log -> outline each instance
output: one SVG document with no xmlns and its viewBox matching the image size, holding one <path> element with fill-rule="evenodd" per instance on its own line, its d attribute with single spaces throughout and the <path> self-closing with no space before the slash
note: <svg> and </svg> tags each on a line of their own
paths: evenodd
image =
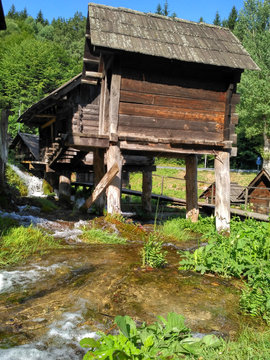
<svg viewBox="0 0 270 360">
<path fill-rule="evenodd" d="M 229 153 L 225 152 L 217 152 L 215 159 L 215 179 L 216 187 L 215 206 L 216 228 L 217 232 L 223 232 L 229 234 L 230 230 L 230 157 Z"/>
<path fill-rule="evenodd" d="M 94 178 L 94 183 L 95 187 L 98 185 L 101 180 L 105 175 L 105 167 L 104 160 L 105 150 L 96 148 L 93 152 L 93 158 Z M 103 212 L 105 205 L 105 192 L 102 192 L 95 202 L 96 206 L 97 213 L 101 215 Z"/>
<path fill-rule="evenodd" d="M 152 211 L 151 203 L 152 187 L 152 172 L 150 171 L 143 171 L 142 193 L 142 208 L 144 212 L 148 215 L 150 215 Z"/>
<path fill-rule="evenodd" d="M 84 206 L 87 210 L 98 198 L 107 188 L 112 182 L 116 176 L 119 171 L 119 168 L 117 163 L 115 163 L 110 169 L 103 177 L 96 187 L 94 191 L 91 196 L 86 201 L 84 205 Z"/>
<path fill-rule="evenodd" d="M 121 178 L 123 158 L 121 154 L 119 143 L 115 144 L 110 144 L 109 148 L 107 151 L 107 169 L 109 169 L 116 163 L 118 166 L 119 171 L 111 183 L 108 187 L 107 192 L 107 210 L 109 214 L 117 214 L 121 213 Z"/>
<path fill-rule="evenodd" d="M 65 201 L 69 202 L 70 201 L 71 191 L 71 184 L 70 173 L 68 172 L 63 173 L 65 174 L 60 175 L 59 180 L 59 200 L 61 201 Z"/>
<path fill-rule="evenodd" d="M 186 218 L 191 220 L 192 222 L 196 222 L 198 221 L 199 211 L 198 203 L 197 188 L 197 156 L 195 155 L 190 155 L 186 157 L 186 174 L 185 178 L 186 182 Z"/>
<path fill-rule="evenodd" d="M 117 134 L 118 127 L 119 109 L 120 91 L 121 75 L 114 73 L 113 72 L 111 83 L 110 93 L 109 114 L 109 125 L 110 123 L 109 130 L 109 134 L 113 133 Z"/>
</svg>

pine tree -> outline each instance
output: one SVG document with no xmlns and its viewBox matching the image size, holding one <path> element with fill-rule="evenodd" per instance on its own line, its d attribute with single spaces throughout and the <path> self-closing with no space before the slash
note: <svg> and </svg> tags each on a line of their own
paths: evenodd
<svg viewBox="0 0 270 360">
<path fill-rule="evenodd" d="M 215 18 L 213 22 L 214 25 L 221 26 L 221 21 L 220 16 L 217 10 Z"/>
<path fill-rule="evenodd" d="M 238 13 L 234 5 L 230 13 L 227 21 L 227 25 L 230 30 L 234 30 L 237 20 L 238 16 Z"/>
</svg>

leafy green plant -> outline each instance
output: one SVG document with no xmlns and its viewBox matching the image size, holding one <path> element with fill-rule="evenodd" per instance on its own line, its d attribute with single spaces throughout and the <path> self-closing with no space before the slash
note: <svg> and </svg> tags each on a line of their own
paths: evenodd
<svg viewBox="0 0 270 360">
<path fill-rule="evenodd" d="M 165 258 L 167 252 L 162 249 L 163 242 L 162 244 L 162 242 L 158 237 L 156 233 L 150 233 L 146 238 L 143 248 L 141 252 L 142 258 L 142 265 L 145 266 L 149 266 L 153 268 L 160 268 L 164 266 L 167 262 Z"/>
<path fill-rule="evenodd" d="M 236 219 L 231 221 L 231 233 L 229 237 L 225 237 L 219 234 L 210 231 L 204 234 L 203 239 L 208 240 L 208 244 L 203 247 L 199 247 L 194 253 L 186 252 L 181 253 L 180 269 L 191 269 L 202 273 L 209 272 L 216 273 L 224 277 L 234 277 L 246 280 L 246 286 L 242 293 L 240 304 L 244 312 L 255 316 L 260 315 L 268 322 L 270 322 L 270 267 L 269 263 L 270 257 L 270 224 L 249 219 L 242 221 Z"/>
<path fill-rule="evenodd" d="M 83 358 L 84 360 L 99 359 L 104 360 L 131 359 L 135 360 L 166 359 L 179 359 L 179 356 L 190 355 L 198 356 L 202 350 L 207 347 L 215 348 L 221 346 L 221 341 L 214 335 L 207 335 L 200 339 L 191 336 L 190 329 L 185 326 L 183 316 L 172 312 L 168 314 L 167 319 L 161 316 L 157 317 L 158 321 L 148 326 L 144 323 L 138 328 L 135 322 L 128 316 L 116 316 L 115 322 L 120 332 L 118 335 L 107 335 L 99 332 L 100 338 L 97 340 L 89 338 L 81 339 L 80 346 L 90 349 Z"/>
</svg>

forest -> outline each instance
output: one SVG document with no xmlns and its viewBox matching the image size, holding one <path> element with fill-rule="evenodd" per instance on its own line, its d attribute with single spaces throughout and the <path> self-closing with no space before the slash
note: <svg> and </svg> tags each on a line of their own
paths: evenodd
<svg viewBox="0 0 270 360">
<path fill-rule="evenodd" d="M 35 129 L 24 129 L 22 125 L 17 122 L 18 117 L 30 106 L 82 71 L 82 65 L 86 17 L 77 11 L 72 18 L 66 19 L 60 17 L 49 22 L 43 15 L 41 9 L 35 18 L 29 16 L 26 8 L 18 12 L 13 4 L 6 15 L 7 31 L 0 31 L 0 109 L 10 109 L 11 113 L 9 120 L 9 133 L 13 138 L 18 130 L 30 132 Z M 237 127 L 238 139 L 238 155 L 230 161 L 233 168 L 254 169 L 257 156 L 260 155 L 264 161 L 263 166 L 270 171 L 270 51 L 270 34 L 269 30 L 270 16 L 270 0 L 246 0 L 243 7 L 238 12 L 234 6 L 227 19 L 221 20 L 217 10 L 213 25 L 228 27 L 238 38 L 262 71 L 244 71 L 237 90 L 241 95 L 241 102 L 237 110 L 239 114 L 239 123 Z M 167 0 L 163 5 L 159 4 L 153 11 L 161 15 L 174 17 L 182 15 L 170 11 Z M 202 16 L 197 22 L 203 22 Z"/>
</svg>

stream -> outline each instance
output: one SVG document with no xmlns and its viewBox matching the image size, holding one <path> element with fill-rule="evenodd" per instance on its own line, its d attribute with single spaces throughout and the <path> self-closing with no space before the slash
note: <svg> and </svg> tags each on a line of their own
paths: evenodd
<svg viewBox="0 0 270 360">
<path fill-rule="evenodd" d="M 130 233 L 130 239 L 125 245 L 85 244 L 80 241 L 81 228 L 87 221 L 67 221 L 63 218 L 58 220 L 46 219 L 39 214 L 33 215 L 38 210 L 28 207 L 21 207 L 19 212 L 9 213 L 0 212 L 0 216 L 7 216 L 15 218 L 26 227 L 32 224 L 45 229 L 56 237 L 65 241 L 66 247 L 51 251 L 41 256 L 34 256 L 23 264 L 0 270 L 0 360 L 62 360 L 80 360 L 85 352 L 78 344 L 83 337 L 97 337 L 97 331 L 110 331 L 114 326 L 113 320 L 116 315 L 129 315 L 137 322 L 153 322 L 157 315 L 165 316 L 172 311 L 182 314 L 186 319 L 186 325 L 190 327 L 195 334 L 215 334 L 220 336 L 234 338 L 241 329 L 244 322 L 249 326 L 257 326 L 254 322 L 240 314 L 239 303 L 240 292 L 237 283 L 212 276 L 178 270 L 179 256 L 176 250 L 196 247 L 197 239 L 184 243 L 166 244 L 168 264 L 164 269 L 147 269 L 141 267 L 141 254 L 142 242 L 137 240 L 135 234 Z M 151 230 L 151 225 L 144 225 L 144 229 Z"/>
</svg>

